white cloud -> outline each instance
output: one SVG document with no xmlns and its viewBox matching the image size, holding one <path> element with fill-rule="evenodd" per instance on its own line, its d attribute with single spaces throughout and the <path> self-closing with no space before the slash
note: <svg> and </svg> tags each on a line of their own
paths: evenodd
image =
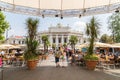
<svg viewBox="0 0 120 80">
<path fill-rule="evenodd" d="M 74 23 L 73 24 L 72 30 L 73 29 L 79 31 L 85 32 L 84 31 L 86 27 L 86 23 L 81 21 L 79 21 Z"/>
</svg>

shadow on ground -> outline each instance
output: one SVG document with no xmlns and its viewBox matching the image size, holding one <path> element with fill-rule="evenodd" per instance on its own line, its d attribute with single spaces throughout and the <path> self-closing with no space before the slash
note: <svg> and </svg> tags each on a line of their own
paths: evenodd
<svg viewBox="0 0 120 80">
<path fill-rule="evenodd" d="M 75 66 L 69 66 L 65 68 L 57 68 L 54 66 L 41 66 L 43 67 L 38 67 L 34 70 L 27 70 L 27 68 L 26 67 L 12 68 L 5 68 L 4 71 L 4 80 L 120 80 L 119 77 L 109 75 L 109 74 L 104 73 L 104 72 L 99 70 L 91 71 L 84 69 L 86 68 Z M 1 72 L 0 74 L 1 76 Z"/>
</svg>

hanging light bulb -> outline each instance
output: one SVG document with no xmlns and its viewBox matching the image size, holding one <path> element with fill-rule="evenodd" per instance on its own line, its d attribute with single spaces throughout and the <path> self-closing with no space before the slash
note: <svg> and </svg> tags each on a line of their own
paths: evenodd
<svg viewBox="0 0 120 80">
<path fill-rule="evenodd" d="M 42 16 L 43 19 L 45 17 L 43 13 Z"/>
<path fill-rule="evenodd" d="M 63 16 L 61 14 L 61 19 L 63 19 Z"/>
<path fill-rule="evenodd" d="M 79 18 L 81 18 L 81 14 L 80 13 Z"/>
<path fill-rule="evenodd" d="M 60 15 L 56 14 L 55 17 L 58 17 Z"/>
<path fill-rule="evenodd" d="M 118 7 L 115 11 L 115 13 L 119 13 L 119 10 Z"/>
</svg>

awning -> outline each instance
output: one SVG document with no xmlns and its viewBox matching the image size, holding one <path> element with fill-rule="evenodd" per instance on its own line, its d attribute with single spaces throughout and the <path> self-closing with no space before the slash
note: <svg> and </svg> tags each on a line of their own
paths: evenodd
<svg viewBox="0 0 120 80">
<path fill-rule="evenodd" d="M 79 16 L 90 15 L 103 13 L 107 13 L 116 10 L 114 9 L 119 9 L 120 5 L 120 0 L 0 0 L 0 6 L 2 10 L 7 11 L 19 13 L 21 13 L 35 15 L 44 17 L 45 16 L 56 16 L 54 17 L 61 16 Z"/>
</svg>

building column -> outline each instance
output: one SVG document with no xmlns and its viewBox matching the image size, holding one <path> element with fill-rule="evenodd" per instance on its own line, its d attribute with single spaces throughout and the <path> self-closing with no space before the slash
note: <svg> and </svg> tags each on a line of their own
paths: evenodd
<svg viewBox="0 0 120 80">
<path fill-rule="evenodd" d="M 50 40 L 51 48 L 53 43 L 53 38 L 51 33 L 50 36 Z"/>
<path fill-rule="evenodd" d="M 58 47 L 58 34 L 56 34 L 56 47 Z"/>
<path fill-rule="evenodd" d="M 64 35 L 62 35 L 62 46 L 64 43 Z"/>
<path fill-rule="evenodd" d="M 67 43 L 69 43 L 69 40 L 70 36 L 68 34 L 67 39 Z"/>
</svg>

